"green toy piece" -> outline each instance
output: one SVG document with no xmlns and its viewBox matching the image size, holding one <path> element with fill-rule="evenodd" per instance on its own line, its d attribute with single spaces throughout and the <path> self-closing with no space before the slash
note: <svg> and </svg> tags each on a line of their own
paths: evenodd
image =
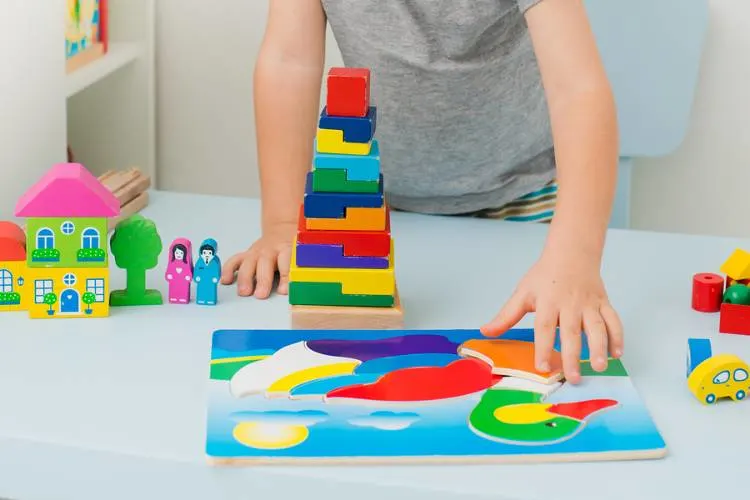
<svg viewBox="0 0 750 500">
<path fill-rule="evenodd" d="M 738 305 L 750 305 L 750 287 L 742 284 L 736 284 L 727 288 L 727 289 L 723 297 L 723 302 Z"/>
<path fill-rule="evenodd" d="M 110 306 L 115 307 L 122 306 L 159 305 L 163 304 L 162 294 L 158 290 L 146 289 L 146 271 L 157 266 L 159 256 L 163 249 L 161 239 L 154 223 L 140 214 L 136 214 L 120 222 L 116 227 L 110 241 L 111 248 L 117 266 L 127 272 L 126 290 L 115 290 L 110 293 Z"/>
</svg>

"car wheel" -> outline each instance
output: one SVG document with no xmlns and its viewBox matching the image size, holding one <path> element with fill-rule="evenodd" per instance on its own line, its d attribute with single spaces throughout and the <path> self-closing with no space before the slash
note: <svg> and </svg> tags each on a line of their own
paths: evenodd
<svg viewBox="0 0 750 500">
<path fill-rule="evenodd" d="M 716 398 L 714 394 L 708 394 L 705 399 L 706 403 L 711 404 L 712 404 L 715 402 Z"/>
<path fill-rule="evenodd" d="M 745 398 L 746 394 L 744 390 L 738 390 L 735 396 L 736 401 L 737 400 L 741 400 Z"/>
</svg>

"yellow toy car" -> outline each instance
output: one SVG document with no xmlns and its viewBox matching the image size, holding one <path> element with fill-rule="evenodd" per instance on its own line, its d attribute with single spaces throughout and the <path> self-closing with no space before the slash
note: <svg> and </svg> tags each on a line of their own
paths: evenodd
<svg viewBox="0 0 750 500">
<path fill-rule="evenodd" d="M 705 359 L 692 370 L 688 377 L 688 387 L 698 400 L 705 404 L 712 404 L 721 398 L 730 398 L 735 401 L 743 400 L 750 391 L 750 366 L 737 356 L 729 354 L 721 354 Z"/>
</svg>

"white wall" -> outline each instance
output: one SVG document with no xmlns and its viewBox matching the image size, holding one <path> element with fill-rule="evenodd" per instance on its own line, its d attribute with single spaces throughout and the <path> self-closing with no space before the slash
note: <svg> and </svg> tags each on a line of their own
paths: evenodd
<svg viewBox="0 0 750 500">
<path fill-rule="evenodd" d="M 65 63 L 64 40 L 64 3 L 57 0 L 2 0 L 3 28 L 0 32 L 0 44 L 3 48 L 0 66 L 0 219 L 12 219 L 16 201 L 52 164 L 66 160 L 65 130 L 66 124 L 64 73 Z"/>
<path fill-rule="evenodd" d="M 653 230 L 750 237 L 750 210 L 746 209 L 750 191 L 750 56 L 750 3 L 746 0 L 710 0 L 711 18 L 690 129 L 681 148 L 669 157 L 659 159 L 639 160 L 633 180 L 634 196 L 632 218 L 635 227 Z"/>
<path fill-rule="evenodd" d="M 158 156 L 160 188 L 171 190 L 257 197 L 258 189 L 252 95 L 252 74 L 254 62 L 263 34 L 267 6 L 265 1 L 226 0 L 221 10 L 202 0 L 160 0 L 157 13 L 158 115 Z M 682 147 L 667 158 L 638 160 L 634 175 L 633 226 L 637 228 L 723 235 L 750 235 L 750 224 L 742 202 L 750 193 L 750 69 L 750 3 L 746 0 L 710 0 L 712 17 L 691 127 Z M 330 31 L 328 64 L 340 64 L 340 57 Z"/>
<path fill-rule="evenodd" d="M 252 81 L 254 64 L 264 33 L 268 2 L 255 0 L 224 0 L 220 9 L 214 3 L 203 0 L 160 0 L 157 4 L 157 162 L 160 189 L 241 196 L 258 196 Z M 340 56 L 330 35 L 328 64 L 340 64 Z"/>
</svg>

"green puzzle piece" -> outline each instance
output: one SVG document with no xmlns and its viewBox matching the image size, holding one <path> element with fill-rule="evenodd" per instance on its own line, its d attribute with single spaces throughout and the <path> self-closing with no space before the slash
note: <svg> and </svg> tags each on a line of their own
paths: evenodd
<svg viewBox="0 0 750 500">
<path fill-rule="evenodd" d="M 291 305 L 347 306 L 358 307 L 393 307 L 395 298 L 391 295 L 344 295 L 341 291 L 342 285 L 338 283 L 294 282 L 289 282 L 289 299 Z"/>
<path fill-rule="evenodd" d="M 161 293 L 157 290 L 146 290 L 146 271 L 157 266 L 159 256 L 162 250 L 162 242 L 154 223 L 141 215 L 137 214 L 120 222 L 116 227 L 110 241 L 111 249 L 118 267 L 127 271 L 127 282 L 125 290 L 115 290 L 110 293 L 110 306 L 162 305 L 163 301 Z"/>
<path fill-rule="evenodd" d="M 357 193 L 378 193 L 379 189 L 379 181 L 359 181 L 361 180 L 352 181 L 346 179 L 346 169 L 315 169 L 313 172 L 313 192 L 320 192 Z"/>
</svg>

